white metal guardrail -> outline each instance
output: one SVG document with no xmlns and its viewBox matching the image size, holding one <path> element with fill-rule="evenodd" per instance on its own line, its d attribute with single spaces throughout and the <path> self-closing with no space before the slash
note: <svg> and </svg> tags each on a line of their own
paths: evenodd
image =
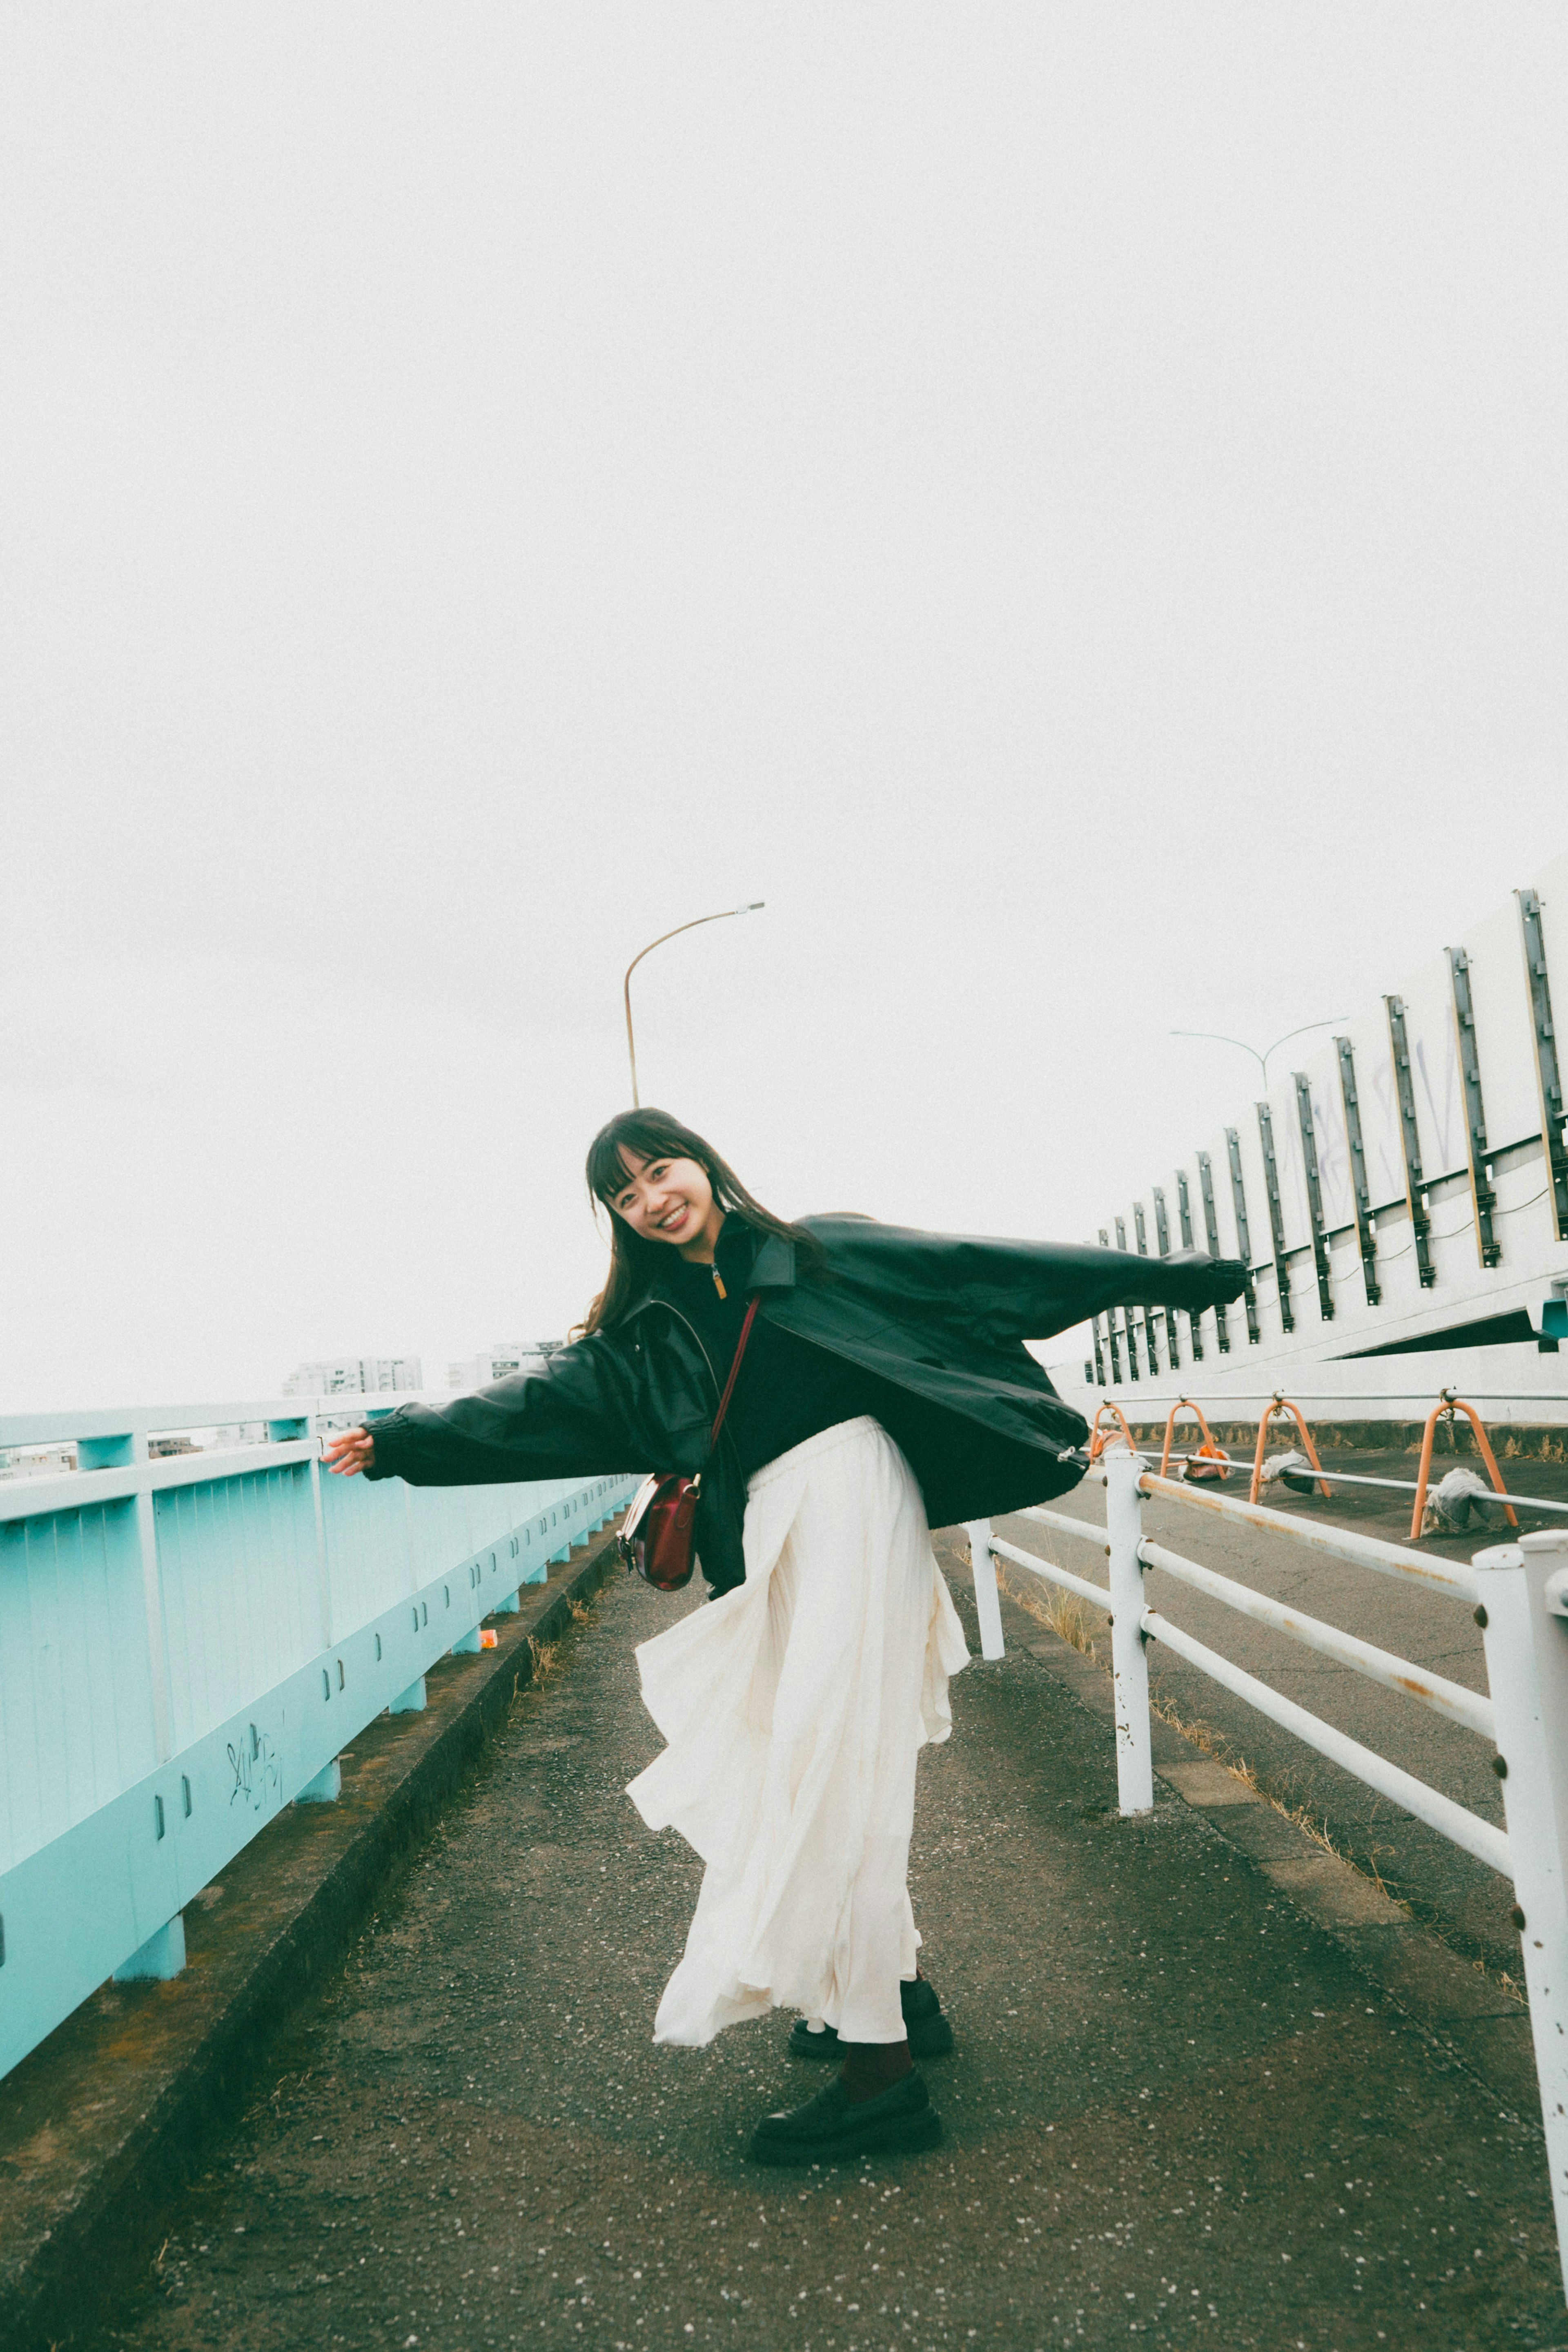
<svg viewBox="0 0 1568 2352">
<path fill-rule="evenodd" d="M 329 1801 L 339 1793 L 338 1755 L 378 1713 L 423 1707 L 426 1670 L 447 1652 L 479 1649 L 481 1620 L 519 1608 L 519 1590 L 618 1511 L 636 1484 L 631 1476 L 423 1489 L 322 1475 L 319 1430 L 361 1415 L 371 1423 L 398 1400 L 384 1395 L 0 1418 L 0 1448 L 74 1452 L 77 1468 L 0 1479 L 0 2074 L 10 2069 L 108 1977 L 172 1976 L 183 1964 L 183 1907 L 289 1801 Z M 267 1433 L 260 1443 L 160 1454 L 177 1431 L 213 1433 L 247 1424 Z"/>
<path fill-rule="evenodd" d="M 1100 1585 L 996 1537 L 984 1520 L 968 1527 L 984 1656 L 1004 1654 L 995 1563 L 998 1557 L 1110 1613 L 1119 1808 L 1126 1815 L 1153 1806 L 1152 1742 L 1145 1645 L 1155 1638 L 1270 1718 L 1510 1879 L 1515 1892 L 1565 2294 L 1568 2290 L 1568 1531 L 1555 1529 L 1479 1552 L 1468 1568 L 1344 1529 L 1311 1522 L 1152 1474 L 1136 1456 L 1118 1450 L 1092 1478 L 1107 1488 L 1104 1528 L 1041 1507 L 1019 1514 L 1103 1556 L 1108 1580 Z M 1145 1604 L 1142 1577 L 1148 1567 L 1306 1644 L 1492 1742 L 1503 1794 L 1506 1832 L 1285 1697 Z M 1148 1496 L 1207 1513 L 1471 1604 L 1483 1634 L 1490 1695 L 1479 1695 L 1239 1583 L 1143 1536 L 1142 1500 Z"/>
</svg>

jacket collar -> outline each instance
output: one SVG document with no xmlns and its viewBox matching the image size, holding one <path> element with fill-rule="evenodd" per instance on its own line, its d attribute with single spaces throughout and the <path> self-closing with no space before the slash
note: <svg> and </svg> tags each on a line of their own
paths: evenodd
<svg viewBox="0 0 1568 2352">
<path fill-rule="evenodd" d="M 734 1213 L 727 1215 L 716 1246 L 715 1261 L 728 1293 L 735 1297 L 754 1289 L 791 1287 L 796 1282 L 796 1250 L 793 1243 L 775 1234 L 759 1234 L 742 1218 Z M 678 1305 L 673 1283 L 656 1267 L 650 1270 L 625 1312 L 630 1315 L 639 1312 L 652 1298 Z"/>
<path fill-rule="evenodd" d="M 752 1289 L 791 1286 L 796 1280 L 795 1244 L 771 1234 L 759 1234 L 743 1219 L 734 1214 L 727 1215 L 716 1246 L 716 1264 L 731 1294 Z"/>
</svg>

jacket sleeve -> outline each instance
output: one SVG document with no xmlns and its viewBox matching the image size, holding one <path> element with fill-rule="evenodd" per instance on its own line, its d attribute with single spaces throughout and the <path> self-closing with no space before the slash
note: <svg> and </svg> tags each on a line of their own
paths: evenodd
<svg viewBox="0 0 1568 2352">
<path fill-rule="evenodd" d="M 627 1408 L 626 1373 L 618 1352 L 605 1335 L 595 1335 L 550 1357 L 540 1373 L 515 1375 L 446 1404 L 410 1403 L 368 1424 L 375 1444 L 370 1478 L 398 1476 L 415 1486 L 454 1486 L 633 1472 L 640 1466 Z"/>
<path fill-rule="evenodd" d="M 955 1319 L 996 1339 L 1047 1339 L 1115 1305 L 1172 1306 L 1195 1314 L 1243 1295 L 1248 1269 L 1239 1261 L 1211 1258 L 1194 1250 L 1153 1258 L 1094 1246 L 932 1234 L 830 1216 L 803 1221 L 827 1247 L 831 1269 L 897 1311 L 898 1303 L 942 1319 Z"/>
</svg>

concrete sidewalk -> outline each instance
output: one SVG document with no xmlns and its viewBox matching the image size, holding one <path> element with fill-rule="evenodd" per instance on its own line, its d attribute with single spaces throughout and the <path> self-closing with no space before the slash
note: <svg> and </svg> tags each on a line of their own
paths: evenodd
<svg viewBox="0 0 1568 2352">
<path fill-rule="evenodd" d="M 1042 1636 L 955 1685 L 956 1738 L 923 1760 L 913 1874 L 917 1914 L 959 2045 L 927 2074 L 948 2137 L 933 2156 L 793 2176 L 757 2172 L 742 2153 L 758 2113 L 810 2095 L 821 2076 L 783 2055 L 783 2018 L 733 2030 L 702 2053 L 654 2049 L 650 2020 L 691 1916 L 698 1866 L 675 1836 L 650 1837 L 621 1791 L 658 1744 L 638 1701 L 632 1648 L 681 1607 L 620 1582 L 566 1644 L 564 1672 L 520 1698 L 483 1768 L 412 1863 L 341 1973 L 278 2048 L 260 2097 L 201 2179 L 170 2210 L 161 2257 L 100 2342 L 134 2348 L 362 2347 L 456 2352 L 502 2346 L 853 2347 L 1164 2344 L 1349 2352 L 1352 2347 L 1568 2347 L 1540 2133 L 1521 2106 L 1518 2023 L 1487 1997 L 1438 2043 L 1375 1980 L 1380 1954 L 1321 1927 L 1284 1892 L 1293 1847 L 1270 1864 L 1267 1838 L 1299 1839 L 1272 1811 L 1258 1858 L 1168 1788 L 1145 1821 L 1116 1817 L 1111 1743 L 1076 1658 Z"/>
</svg>

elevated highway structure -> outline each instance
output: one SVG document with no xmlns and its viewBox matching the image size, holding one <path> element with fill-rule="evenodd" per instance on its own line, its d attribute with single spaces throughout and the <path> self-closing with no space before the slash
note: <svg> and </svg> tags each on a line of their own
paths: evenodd
<svg viewBox="0 0 1568 2352">
<path fill-rule="evenodd" d="M 1163 1419 L 1178 1396 L 1197 1398 L 1208 1412 L 1254 1417 L 1278 1391 L 1331 1418 L 1396 1422 L 1418 1416 L 1441 1388 L 1452 1385 L 1501 1423 L 1568 1424 L 1568 1108 L 1553 1009 L 1568 1008 L 1568 856 L 1561 856 L 1388 992 L 1368 998 L 1224 1124 L 1206 1135 L 1175 1138 L 1134 1172 L 1143 1191 L 1108 1208 L 1097 1239 L 1155 1255 L 1190 1245 L 1244 1259 L 1253 1276 L 1247 1299 L 1199 1317 L 1137 1307 L 1100 1318 L 1074 1355 L 1051 1364 L 1056 1385 L 1091 1418 L 1100 1399 L 1113 1396 L 1134 1423 Z"/>
</svg>

